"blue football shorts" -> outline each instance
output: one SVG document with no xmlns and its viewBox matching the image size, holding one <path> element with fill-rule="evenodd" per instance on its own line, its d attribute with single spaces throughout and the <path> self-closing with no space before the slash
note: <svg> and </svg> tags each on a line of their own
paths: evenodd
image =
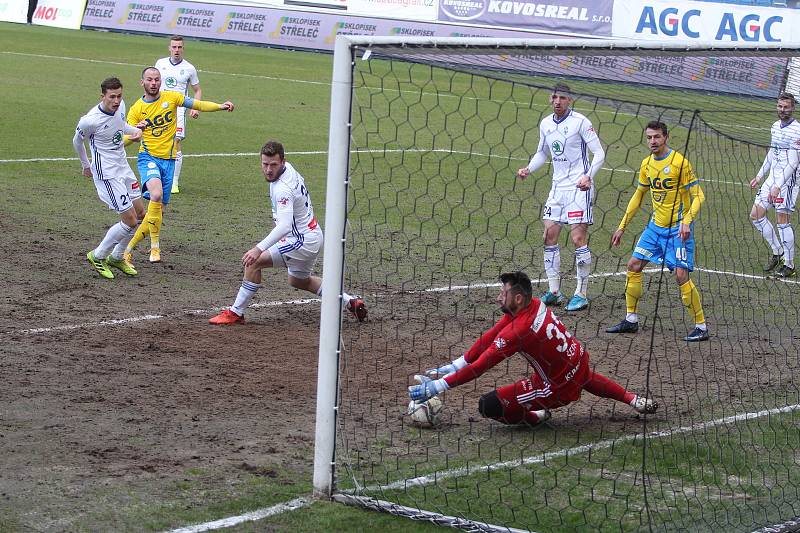
<svg viewBox="0 0 800 533">
<path fill-rule="evenodd" d="M 163 194 L 162 204 L 167 205 L 170 199 L 174 173 L 175 159 L 165 159 L 154 157 L 145 152 L 139 152 L 137 162 L 137 167 L 140 175 L 143 194 L 144 198 L 150 200 L 150 195 L 147 186 L 147 182 L 153 179 L 157 179 L 161 181 Z"/>
<path fill-rule="evenodd" d="M 690 271 L 694 270 L 694 245 L 693 224 L 690 225 L 690 237 L 685 241 L 681 240 L 679 234 L 679 224 L 669 228 L 659 227 L 651 220 L 639 239 L 633 251 L 633 257 L 658 264 L 665 264 L 672 272 L 676 267 Z"/>
</svg>

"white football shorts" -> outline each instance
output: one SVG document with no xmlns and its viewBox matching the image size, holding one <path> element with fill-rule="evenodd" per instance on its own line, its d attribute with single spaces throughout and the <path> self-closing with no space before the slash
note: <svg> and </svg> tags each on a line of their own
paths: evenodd
<svg viewBox="0 0 800 533">
<path fill-rule="evenodd" d="M 562 224 L 593 224 L 593 214 L 592 205 L 594 194 L 594 186 L 588 191 L 582 191 L 578 188 L 570 189 L 552 189 L 543 208 L 542 220 L 550 220 Z"/>
<path fill-rule="evenodd" d="M 139 199 L 142 195 L 139 183 L 132 171 L 127 176 L 111 179 L 93 179 L 99 199 L 111 209 L 119 213 L 125 212 L 133 206 L 133 201 Z"/>
<path fill-rule="evenodd" d="M 290 276 L 305 279 L 311 276 L 323 243 L 323 237 L 322 230 L 317 230 L 304 234 L 299 238 L 292 236 L 288 236 L 269 248 L 274 267 L 285 266 Z"/>
<path fill-rule="evenodd" d="M 773 185 L 773 181 L 769 178 L 763 183 L 756 196 L 756 202 L 766 209 L 773 208 L 778 212 L 793 213 L 795 208 L 798 195 L 798 184 L 797 173 L 794 177 L 781 188 L 780 195 L 774 202 L 769 202 L 769 192 Z"/>
</svg>

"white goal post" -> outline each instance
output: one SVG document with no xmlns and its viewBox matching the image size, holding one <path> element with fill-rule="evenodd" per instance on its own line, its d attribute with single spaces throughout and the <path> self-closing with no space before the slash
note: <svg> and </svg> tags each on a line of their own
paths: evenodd
<svg viewBox="0 0 800 533">
<path fill-rule="evenodd" d="M 456 287 L 470 294 L 472 300 L 447 301 L 429 315 L 442 322 L 431 328 L 430 338 L 435 338 L 435 331 L 446 331 L 450 325 L 443 316 L 451 309 L 474 309 L 479 298 L 475 286 L 487 293 L 498 272 L 521 265 L 527 270 L 541 260 L 541 236 L 529 236 L 518 227 L 539 222 L 538 205 L 523 214 L 515 212 L 511 220 L 500 220 L 502 209 L 490 210 L 484 202 L 487 190 L 502 184 L 504 193 L 513 194 L 512 207 L 531 204 L 527 195 L 542 198 L 542 190 L 518 192 L 509 171 L 525 164 L 535 147 L 530 144 L 537 139 L 537 121 L 547 110 L 547 96 L 554 80 L 565 79 L 595 116 L 600 118 L 600 140 L 615 147 L 609 149 L 613 157 L 603 170 L 606 188 L 601 191 L 604 202 L 601 222 L 596 220 L 592 232 L 613 232 L 622 213 L 643 153 L 641 138 L 643 125 L 655 119 L 669 123 L 680 143 L 674 147 L 707 172 L 708 184 L 715 207 L 705 207 L 701 215 L 708 231 L 722 226 L 728 230 L 719 244 L 702 249 L 704 264 L 697 270 L 714 281 L 716 294 L 707 296 L 709 313 L 728 328 L 708 343 L 710 353 L 701 358 L 681 345 L 675 348 L 681 360 L 713 360 L 719 351 L 734 349 L 762 351 L 760 340 L 741 341 L 746 333 L 749 310 L 731 310 L 726 306 L 748 299 L 750 285 L 737 292 L 739 284 L 771 284 L 762 274 L 758 260 L 763 243 L 754 239 L 747 215 L 752 194 L 737 181 L 758 168 L 770 143 L 769 126 L 775 119 L 774 98 L 786 88 L 788 58 L 800 55 L 800 49 L 772 44 L 744 48 L 739 42 L 712 46 L 681 44 L 632 43 L 627 41 L 599 39 L 522 39 L 375 37 L 338 35 L 333 60 L 325 215 L 325 236 L 317 386 L 315 444 L 313 487 L 315 497 L 330 498 L 337 494 L 337 429 L 342 418 L 342 390 L 351 392 L 369 384 L 368 374 L 377 370 L 364 367 L 362 377 L 354 378 L 359 372 L 352 360 L 343 365 L 349 346 L 343 339 L 343 332 L 370 338 L 360 345 L 367 351 L 383 332 L 369 322 L 362 324 L 343 324 L 342 292 L 352 290 L 352 281 L 346 276 L 353 268 L 350 244 L 354 221 L 347 216 L 356 204 L 362 215 L 375 204 L 375 209 L 386 209 L 379 216 L 369 210 L 359 223 L 362 236 L 375 235 L 379 240 L 383 230 L 387 241 L 405 228 L 406 219 L 396 223 L 393 201 L 404 202 L 403 208 L 416 207 L 419 197 L 413 197 L 415 170 L 422 174 L 431 166 L 452 182 L 431 185 L 432 194 L 445 199 L 432 206 L 423 205 L 421 209 L 431 220 L 442 214 L 436 210 L 449 208 L 447 200 L 462 201 L 463 212 L 453 211 L 443 215 L 443 220 L 453 225 L 445 230 L 444 245 L 437 246 L 422 242 L 427 220 L 416 220 L 410 236 L 395 253 L 390 253 L 393 241 L 375 246 L 374 257 L 368 257 L 370 282 L 357 288 L 363 290 L 368 306 L 373 298 L 381 303 L 370 308 L 370 316 L 382 314 L 380 304 L 391 305 L 397 300 L 419 294 L 441 294 Z M 364 458 L 366 475 L 348 469 L 350 486 L 345 492 L 358 498 L 361 489 L 375 489 L 366 496 L 382 510 L 391 505 L 392 493 L 436 478 L 437 468 L 456 464 L 449 472 L 466 472 L 465 476 L 473 476 L 480 471 L 485 452 L 449 454 L 444 443 L 451 437 L 459 447 L 469 448 L 473 441 L 451 434 L 442 438 L 438 432 L 420 433 L 421 437 L 438 435 L 442 457 L 432 457 L 429 471 L 407 462 L 418 443 L 412 441 L 402 421 L 394 428 L 359 449 L 349 459 L 358 464 Z M 594 333 L 606 328 L 612 312 L 618 318 L 620 298 L 624 303 L 625 261 L 630 254 L 601 250 L 599 245 L 592 276 L 605 281 L 589 320 L 576 319 L 582 328 L 581 337 L 589 330 Z M 415 353 L 411 359 L 390 367 L 404 351 L 404 338 L 400 333 L 396 339 L 386 339 L 385 345 L 394 344 L 384 355 L 389 374 L 398 378 L 391 391 L 375 393 L 377 387 L 351 400 L 350 405 L 375 400 L 379 412 L 369 423 L 380 432 L 382 424 L 395 424 L 385 405 L 402 402 L 407 384 L 403 380 L 447 353 Z M 415 83 L 402 67 L 389 67 L 354 78 L 359 63 L 373 60 L 376 56 L 410 64 L 427 66 L 477 77 L 484 75 L 491 80 L 489 90 L 454 77 L 441 85 L 453 91 L 428 100 L 428 89 L 438 90 L 435 82 L 448 76 L 439 70 L 429 72 L 430 80 Z M 656 310 L 651 312 L 654 323 L 647 328 L 651 339 L 663 335 L 663 345 L 672 349 L 684 328 L 680 296 L 665 290 L 669 297 L 657 298 L 654 293 L 661 293 L 660 281 L 658 287 L 650 289 L 650 302 L 655 301 Z M 443 495 L 425 496 L 402 494 L 396 505 L 404 509 L 433 509 L 445 518 L 440 522 L 455 524 L 449 518 L 463 519 L 462 511 L 444 504 L 453 491 L 463 490 L 460 486 L 455 489 L 440 487 Z M 606 495 L 599 490 L 608 479 L 603 478 L 604 463 L 600 463 L 599 474 L 587 466 L 572 479 L 568 467 L 558 481 L 567 493 L 573 494 L 585 488 L 580 480 L 599 476 L 587 493 L 598 487 L 598 500 L 590 499 L 586 505 L 608 506 L 602 512 L 615 514 L 618 498 L 605 501 Z M 468 324 L 462 338 L 451 337 L 444 344 L 451 353 L 468 347 L 479 327 L 489 327 L 491 314 L 482 310 L 480 325 Z M 671 86 L 669 78 L 670 62 L 682 63 L 702 62 L 702 74 L 691 78 L 684 72 L 686 86 Z M 474 258 L 475 250 L 488 250 L 494 229 L 509 227 L 502 236 L 512 250 L 502 257 L 493 257 L 494 249 L 487 253 L 488 259 Z M 358 196 L 354 199 L 354 166 L 363 165 L 373 149 L 383 159 L 359 186 Z M 488 111 L 473 112 L 485 94 L 498 95 L 504 100 L 497 106 L 497 115 L 524 116 L 517 124 L 506 116 L 493 120 Z M 365 118 L 373 101 L 379 110 L 369 131 L 354 136 L 354 123 Z M 376 130 L 397 119 L 389 128 L 394 136 L 381 146 L 373 147 L 369 141 Z M 438 147 L 435 136 L 453 123 L 460 129 L 449 137 L 463 140 Z M 774 285 L 773 302 L 794 302 L 789 285 Z M 440 262 L 424 272 L 412 263 L 429 252 Z M 666 436 L 680 422 L 666 415 L 654 426 Z M 460 246 L 467 246 L 460 260 L 477 271 L 459 271 L 458 266 L 447 262 L 448 256 L 461 253 Z M 536 442 L 527 444 L 524 451 L 542 452 L 535 457 L 563 457 L 551 448 L 540 450 Z M 690 411 L 697 416 L 688 425 L 701 424 L 708 413 L 701 399 L 700 406 L 690 405 Z M 548 62 L 565 62 L 564 57 L 575 67 L 567 71 L 547 72 Z M 590 338 L 589 344 L 615 350 L 614 341 L 599 335 Z M 645 420 L 638 438 L 626 433 L 619 443 L 640 442 L 649 434 Z M 787 356 L 786 339 L 781 328 L 785 324 L 778 319 L 779 356 Z M 396 189 L 371 182 L 376 176 L 403 181 Z M 483 428 L 479 438 L 491 439 L 495 422 L 479 420 Z M 449 106 L 444 97 L 469 103 L 460 108 L 453 104 L 440 117 L 436 105 Z M 651 357 L 662 345 L 643 342 L 642 358 Z M 413 95 L 394 94 L 384 102 L 379 100 L 381 91 L 403 93 L 406 87 L 419 90 Z M 380 461 L 395 462 L 397 478 L 393 478 L 380 468 Z M 462 215 L 470 222 L 479 221 L 467 235 L 459 233 Z M 748 61 L 754 62 L 753 71 L 758 80 L 747 78 L 744 70 L 736 66 Z M 755 313 L 756 323 L 772 327 L 773 315 Z M 459 415 L 452 427 L 472 427 L 474 419 Z M 649 391 L 649 377 L 631 373 L 623 378 L 638 383 L 646 382 Z M 359 420 L 350 424 L 347 439 L 358 440 Z M 472 406 L 476 391 L 464 393 L 468 401 L 457 395 L 461 406 Z M 663 511 L 658 505 L 653 505 L 654 526 L 659 527 Z M 723 398 L 735 397 L 735 390 L 721 393 L 714 406 L 724 406 Z M 772 522 L 785 518 L 787 512 L 782 509 L 764 519 Z M 656 67 L 642 66 L 655 56 L 668 58 Z M 486 515 L 477 515 L 472 523 L 492 527 Z M 385 226 L 373 234 L 363 228 L 376 221 Z M 518 501 L 509 499 L 506 503 L 512 514 L 519 513 Z M 400 108 L 397 117 L 388 115 L 404 105 L 418 105 L 412 113 Z M 355 96 L 358 82 L 367 94 L 360 103 Z M 783 379 L 776 379 L 775 389 L 788 396 Z M 514 520 L 507 522 L 497 519 L 501 529 L 514 530 Z M 531 88 L 528 100 L 516 98 L 522 93 L 518 86 Z M 402 329 L 402 320 L 396 320 L 388 330 L 393 334 Z M 386 200 L 388 207 L 379 204 L 385 199 L 379 195 L 388 190 L 394 196 Z M 678 519 L 692 526 L 693 511 Z M 794 320 L 798 312 L 795 305 L 787 313 L 787 320 Z M 384 261 L 396 261 L 395 270 L 381 268 Z M 554 447 L 562 451 L 560 435 L 553 434 Z M 691 374 L 681 381 L 696 382 L 704 376 Z M 755 410 L 776 407 L 771 404 L 743 407 Z M 648 504 L 646 498 L 641 502 L 630 497 L 632 507 Z M 488 179 L 493 173 L 504 176 L 505 182 Z M 792 362 L 777 374 L 792 374 Z M 713 108 L 716 97 L 726 104 L 719 109 Z M 613 63 L 618 71 L 627 73 L 619 76 L 607 67 Z M 359 252 L 368 256 L 371 245 L 364 245 Z M 396 449 L 406 449 L 406 455 L 392 456 Z M 501 140 L 483 142 L 485 137 L 495 135 Z M 471 132 L 472 127 L 483 127 L 483 134 Z M 745 83 L 753 87 L 753 93 L 743 91 Z M 381 394 L 379 398 L 367 399 L 370 393 Z M 653 90 L 664 91 L 664 97 L 654 95 Z M 772 389 L 763 394 L 771 402 Z M 355 106 L 365 115 L 356 118 Z M 572 510 L 567 506 L 562 510 L 567 517 Z M 542 176 L 550 176 L 546 168 L 539 171 Z M 587 79 L 598 87 L 586 88 Z M 638 218 L 644 225 L 646 216 L 639 213 Z M 413 278 L 420 271 L 423 275 L 421 281 Z M 419 147 L 409 144 L 423 138 Z M 537 483 L 547 477 L 537 473 Z M 425 128 L 432 130 L 424 135 L 418 132 Z M 387 170 L 398 175 L 381 176 Z M 393 275 L 399 280 L 394 286 L 391 282 Z M 719 379 L 729 384 L 731 379 L 724 380 L 720 371 Z M 617 59 L 628 62 L 622 65 L 615 64 Z M 736 98 L 741 98 L 742 104 L 737 108 Z M 724 117 L 745 117 L 724 121 Z M 487 479 L 493 468 L 486 467 Z M 579 490 L 570 492 L 574 482 Z M 726 211 L 736 211 L 736 219 Z M 756 116 L 758 127 L 751 127 Z M 512 434 L 503 437 L 522 439 Z M 517 105 L 529 107 L 519 111 Z M 696 105 L 694 100 L 708 102 Z M 342 377 L 346 365 L 348 374 Z M 619 480 L 627 480 L 622 473 Z M 582 501 L 576 508 L 581 510 Z"/>
</svg>

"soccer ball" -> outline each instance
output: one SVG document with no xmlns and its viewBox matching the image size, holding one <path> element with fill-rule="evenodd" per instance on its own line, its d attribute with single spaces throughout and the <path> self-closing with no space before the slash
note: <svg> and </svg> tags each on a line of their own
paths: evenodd
<svg viewBox="0 0 800 533">
<path fill-rule="evenodd" d="M 412 400 L 408 406 L 408 414 L 411 418 L 412 424 L 418 427 L 423 427 L 428 428 L 437 426 L 441 421 L 443 410 L 443 401 L 436 396 L 422 403 L 418 403 Z"/>
</svg>

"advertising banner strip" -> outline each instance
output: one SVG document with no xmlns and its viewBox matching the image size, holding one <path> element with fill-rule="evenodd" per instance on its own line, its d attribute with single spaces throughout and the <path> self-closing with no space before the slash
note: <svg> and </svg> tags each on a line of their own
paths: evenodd
<svg viewBox="0 0 800 533">
<path fill-rule="evenodd" d="M 800 10 L 782 8 L 760 7 L 698 1 L 688 1 L 674 2 L 662 0 L 628 0 L 615 2 L 613 9 L 612 36 L 620 38 L 677 43 L 705 44 L 734 43 L 750 44 L 779 43 L 795 45 L 800 41 Z"/>
<path fill-rule="evenodd" d="M 145 0 L 134 2 L 123 0 L 88 0 L 83 25 L 87 27 L 162 34 L 178 34 L 191 37 L 253 43 L 275 46 L 324 50 L 333 50 L 336 35 L 444 37 L 520 37 L 520 32 L 509 30 L 493 30 L 435 23 L 401 21 L 369 17 L 360 17 L 335 13 L 311 13 L 277 8 L 233 6 L 194 2 Z M 537 38 L 536 34 L 525 33 L 526 38 Z"/>
<path fill-rule="evenodd" d="M 32 24 L 74 29 L 80 29 L 86 0 L 39 0 L 32 17 Z M 0 21 L 6 22 L 27 23 L 28 0 L 0 0 Z"/>
<path fill-rule="evenodd" d="M 557 0 L 551 3 L 530 2 L 525 0 L 439 0 L 439 20 L 446 22 L 466 22 L 477 24 L 529 30 L 547 30 L 597 36 L 611 36 L 614 0 Z"/>
</svg>

